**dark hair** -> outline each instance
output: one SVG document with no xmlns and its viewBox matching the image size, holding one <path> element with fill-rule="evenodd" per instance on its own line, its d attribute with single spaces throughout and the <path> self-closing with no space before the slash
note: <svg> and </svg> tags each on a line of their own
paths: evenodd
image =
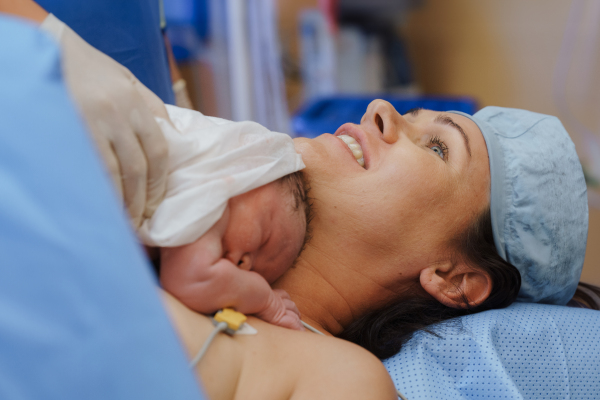
<svg viewBox="0 0 600 400">
<path fill-rule="evenodd" d="M 305 216 L 306 226 L 306 230 L 303 244 L 299 253 L 303 251 L 312 238 L 312 227 L 311 222 L 314 215 L 312 204 L 312 199 L 310 196 L 310 185 L 304 177 L 302 171 L 297 171 L 287 175 L 279 179 L 279 181 L 285 188 L 291 192 L 294 202 L 293 207 L 296 212 L 302 207 Z"/>
<path fill-rule="evenodd" d="M 280 183 L 292 194 L 294 202 L 293 206 L 294 210 L 298 210 L 300 207 L 305 205 L 307 201 L 307 195 L 301 175 L 301 171 L 297 171 L 282 177 L 278 179 L 279 184 Z"/>
<path fill-rule="evenodd" d="M 587 283 L 579 282 L 578 286 L 574 295 L 567 305 L 573 307 L 587 308 L 596 310 L 600 310 L 600 287 Z"/>
<path fill-rule="evenodd" d="M 490 309 L 507 307 L 516 299 L 521 283 L 521 277 L 516 267 L 502 259 L 498 254 L 495 247 L 491 225 L 491 216 L 489 210 L 479 216 L 474 224 L 455 240 L 454 246 L 457 250 L 457 256 L 473 268 L 489 273 L 492 283 L 492 289 L 488 298 L 477 307 L 469 307 L 467 299 L 464 297 L 464 308 L 453 308 L 443 305 L 423 290 L 417 281 L 414 289 L 405 293 L 404 298 L 379 310 L 373 311 L 356 320 L 338 336 L 355 343 L 365 348 L 382 360 L 394 356 L 416 331 L 420 330 L 436 335 L 429 326 L 457 317 Z"/>
</svg>

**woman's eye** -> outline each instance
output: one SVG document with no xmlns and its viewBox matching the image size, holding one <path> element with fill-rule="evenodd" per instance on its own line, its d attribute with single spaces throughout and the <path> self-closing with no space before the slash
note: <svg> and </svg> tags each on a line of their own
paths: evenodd
<svg viewBox="0 0 600 400">
<path fill-rule="evenodd" d="M 430 149 L 440 156 L 441 159 L 445 161 L 447 160 L 448 150 L 448 148 L 445 143 L 438 137 L 436 136 L 432 138 L 429 141 L 428 145 Z"/>
<path fill-rule="evenodd" d="M 435 152 L 443 159 L 444 159 L 444 153 L 442 147 L 438 145 L 436 145 L 430 148 Z"/>
</svg>

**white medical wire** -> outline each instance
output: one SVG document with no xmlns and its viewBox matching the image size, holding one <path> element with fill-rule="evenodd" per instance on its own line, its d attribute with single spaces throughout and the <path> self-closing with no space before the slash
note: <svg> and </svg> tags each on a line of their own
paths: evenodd
<svg viewBox="0 0 600 400">
<path fill-rule="evenodd" d="M 191 361 L 190 360 L 189 366 L 192 370 L 196 366 L 205 354 L 208 348 L 218 333 L 224 331 L 228 328 L 228 324 L 225 322 L 219 322 L 215 327 L 206 340 L 202 347 Z M 305 322 L 301 320 L 302 325 L 309 330 L 315 333 L 325 336 L 323 333 Z M 409 400 L 404 396 L 397 388 L 397 393 L 398 397 L 402 400 Z"/>
<path fill-rule="evenodd" d="M 325 334 L 313 327 L 301 320 L 302 325 L 309 330 L 315 333 L 325 336 Z"/>
<path fill-rule="evenodd" d="M 190 362 L 189 365 L 190 369 L 193 369 L 199 362 L 205 354 L 208 348 L 218 333 L 224 331 L 228 328 L 228 324 L 225 322 L 219 322 L 215 327 L 206 340 L 204 344 L 195 356 Z"/>
<path fill-rule="evenodd" d="M 397 389 L 397 393 L 398 397 L 402 400 L 409 400 L 404 396 L 403 396 L 401 392 Z"/>
</svg>

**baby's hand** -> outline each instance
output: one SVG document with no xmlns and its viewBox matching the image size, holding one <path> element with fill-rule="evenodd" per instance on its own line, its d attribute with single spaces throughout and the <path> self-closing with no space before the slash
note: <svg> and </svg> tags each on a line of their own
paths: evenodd
<svg viewBox="0 0 600 400">
<path fill-rule="evenodd" d="M 304 331 L 305 330 L 301 322 L 299 310 L 286 291 L 281 289 L 273 289 L 271 297 L 270 295 L 269 303 L 266 309 L 256 314 L 257 317 L 275 325 L 281 326 L 286 328 Z"/>
</svg>

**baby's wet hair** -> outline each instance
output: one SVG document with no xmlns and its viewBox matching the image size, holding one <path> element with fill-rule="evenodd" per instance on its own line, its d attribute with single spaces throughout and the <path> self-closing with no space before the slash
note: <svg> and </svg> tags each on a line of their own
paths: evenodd
<svg viewBox="0 0 600 400">
<path fill-rule="evenodd" d="M 294 202 L 293 204 L 294 210 L 298 210 L 300 206 L 304 204 L 306 206 L 308 201 L 307 190 L 303 181 L 300 170 L 295 172 L 287 175 L 279 179 L 280 183 L 287 189 L 291 192 Z"/>
<path fill-rule="evenodd" d="M 312 237 L 312 228 L 311 221 L 313 217 L 312 200 L 309 195 L 310 189 L 308 182 L 304 179 L 301 171 L 297 171 L 283 177 L 278 180 L 283 186 L 285 190 L 289 191 L 292 195 L 293 200 L 292 205 L 294 211 L 298 211 L 302 208 L 305 214 L 306 226 L 306 232 L 304 242 L 300 252 L 301 253 Z"/>
</svg>

